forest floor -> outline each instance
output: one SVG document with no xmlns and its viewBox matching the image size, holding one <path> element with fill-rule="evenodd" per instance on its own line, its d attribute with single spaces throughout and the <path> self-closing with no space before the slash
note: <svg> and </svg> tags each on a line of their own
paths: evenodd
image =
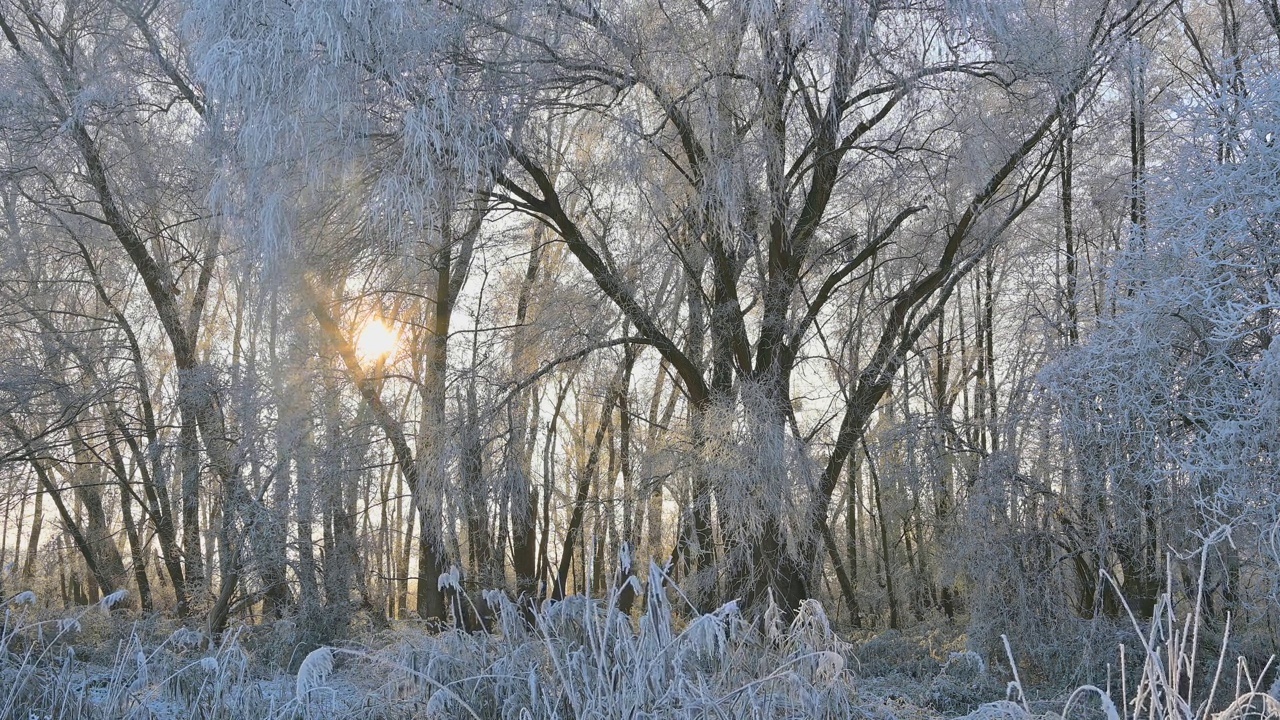
<svg viewBox="0 0 1280 720">
<path fill-rule="evenodd" d="M 395 623 L 391 628 L 356 630 L 329 645 L 301 645 L 298 626 L 290 620 L 232 628 L 214 643 L 202 633 L 164 619 L 91 606 L 71 612 L 40 609 L 29 603 L 6 602 L 0 654 L 0 719 L 177 718 L 452 718 L 532 720 L 558 718 L 861 718 L 865 720 L 930 720 L 965 717 L 975 720 L 1061 720 L 1070 689 L 1028 677 L 1025 692 L 1005 657 L 986 657 L 969 649 L 963 622 L 939 623 L 908 632 L 838 632 L 817 602 L 807 602 L 789 624 L 769 611 L 761 621 L 749 622 L 731 605 L 699 618 L 681 618 L 659 597 L 642 612 L 625 616 L 609 603 L 575 598 L 544 607 L 529 621 L 506 598 L 490 595 L 496 611 L 494 632 L 427 632 L 417 623 Z M 1119 711 L 1090 691 L 1068 711 L 1071 718 L 1145 718 L 1165 697 L 1146 675 L 1110 690 Z M 1149 717 L 1208 718 L 1208 713 L 1169 707 Z M 1280 703 L 1250 705 L 1261 716 L 1280 716 Z M 1123 703 L 1120 690 L 1140 703 Z"/>
</svg>

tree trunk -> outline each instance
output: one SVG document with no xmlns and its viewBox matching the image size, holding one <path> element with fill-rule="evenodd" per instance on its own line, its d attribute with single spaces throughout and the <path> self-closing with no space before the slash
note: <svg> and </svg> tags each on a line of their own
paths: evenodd
<svg viewBox="0 0 1280 720">
<path fill-rule="evenodd" d="M 889 629 L 901 629 L 900 611 L 895 589 L 893 566 L 888 535 L 888 519 L 884 511 L 882 495 L 883 491 L 881 482 L 864 440 L 863 449 L 868 462 L 867 466 L 870 474 L 872 491 L 876 512 L 880 538 L 881 563 L 889 611 Z"/>
<path fill-rule="evenodd" d="M 505 449 L 509 491 L 509 508 L 513 550 L 512 554 L 516 581 L 516 595 L 522 604 L 537 595 L 537 493 L 532 486 L 532 443 L 536 436 L 537 405 L 530 400 L 537 390 L 530 388 L 516 392 L 508 413 L 511 431 Z M 516 378 L 521 379 L 533 373 L 533 358 L 523 327 L 527 321 L 534 286 L 539 276 L 545 230 L 540 224 L 533 233 L 528 261 L 518 294 L 515 321 L 517 328 L 517 341 L 512 344 L 511 366 Z M 529 433 L 531 409 L 534 414 L 533 432 Z"/>
<path fill-rule="evenodd" d="M 33 512 L 33 520 L 27 547 L 27 555 L 22 567 L 22 577 L 27 580 L 33 579 L 35 575 L 35 566 L 37 551 L 39 547 L 43 521 L 43 500 L 45 492 L 43 484 L 37 483 Z"/>
<path fill-rule="evenodd" d="M 620 367 L 602 404 L 599 418 L 586 462 L 580 472 L 575 494 L 575 498 L 555 578 L 553 598 L 559 600 L 566 596 L 566 586 L 573 558 L 574 548 L 581 535 L 591 488 L 591 481 L 598 471 L 603 443 L 610 427 L 617 396 L 625 370 Z"/>
</svg>

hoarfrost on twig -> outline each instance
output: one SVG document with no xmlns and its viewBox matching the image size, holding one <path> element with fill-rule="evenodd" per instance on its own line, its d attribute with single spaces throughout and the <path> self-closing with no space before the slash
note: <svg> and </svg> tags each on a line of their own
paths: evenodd
<svg viewBox="0 0 1280 720">
<path fill-rule="evenodd" d="M 327 646 L 321 646 L 308 654 L 299 667 L 296 682 L 296 696 L 304 702 L 309 693 L 324 686 L 328 677 L 334 669 L 334 661 L 332 651 Z"/>
<path fill-rule="evenodd" d="M 116 605 L 125 601 L 129 596 L 129 590 L 121 588 L 105 596 L 100 600 L 99 604 L 102 608 L 110 610 Z"/>
</svg>

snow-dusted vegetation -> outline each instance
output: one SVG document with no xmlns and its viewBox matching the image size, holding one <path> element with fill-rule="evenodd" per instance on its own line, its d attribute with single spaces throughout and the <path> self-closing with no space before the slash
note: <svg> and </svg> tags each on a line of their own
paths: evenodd
<svg viewBox="0 0 1280 720">
<path fill-rule="evenodd" d="M 317 647 L 302 657 L 292 678 L 264 659 L 287 648 L 279 628 L 230 630 L 218 640 L 172 623 L 111 620 L 111 597 L 72 616 L 40 619 L 30 595 L 9 601 L 1 640 L 13 651 L 0 658 L 0 675 L 6 682 L 0 717 L 113 718 L 582 718 L 857 718 L 891 720 L 964 716 L 972 720 L 1079 717 L 1243 720 L 1280 714 L 1280 682 L 1263 685 L 1268 669 L 1230 663 L 1219 653 L 1209 685 L 1196 687 L 1200 625 L 1190 616 L 1178 616 L 1166 597 L 1149 626 L 1135 626 L 1137 662 L 1126 665 L 1122 646 L 1115 676 L 1103 687 L 1083 685 L 1050 701 L 1030 702 L 1015 662 L 1001 667 L 970 650 L 949 652 L 927 678 L 877 677 L 858 658 L 876 654 L 874 641 L 860 648 L 840 637 L 817 601 L 805 600 L 789 625 L 772 602 L 757 623 L 746 620 L 733 602 L 705 615 L 685 619 L 673 614 L 664 581 L 645 588 L 645 611 L 631 617 L 619 610 L 617 589 L 601 599 L 574 597 L 536 609 L 514 605 L 502 592 L 490 593 L 492 632 L 469 632 L 453 624 L 431 633 L 408 627 L 369 635 L 359 642 Z M 889 667 L 901 672 L 905 657 L 891 657 Z M 1002 688 L 1000 674 L 1014 678 Z M 1005 638 L 1006 660 L 1013 653 Z"/>
<path fill-rule="evenodd" d="M 1280 282 L 1280 6 L 1269 0 L 0 0 L 0 718 L 735 718 L 1252 720 L 1280 715 Z"/>
</svg>

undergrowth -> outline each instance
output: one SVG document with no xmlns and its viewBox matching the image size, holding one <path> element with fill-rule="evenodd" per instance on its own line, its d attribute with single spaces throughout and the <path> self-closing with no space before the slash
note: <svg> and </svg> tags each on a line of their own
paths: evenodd
<svg viewBox="0 0 1280 720">
<path fill-rule="evenodd" d="M 626 615 L 617 607 L 617 592 L 602 600 L 573 597 L 536 608 L 519 606 L 500 592 L 486 594 L 492 632 L 468 632 L 458 628 L 432 633 L 405 626 L 367 637 L 362 644 L 318 647 L 306 655 L 294 676 L 252 662 L 245 631 L 231 630 L 215 642 L 196 630 L 132 623 L 111 642 L 103 636 L 113 598 L 68 616 L 39 611 L 30 592 L 5 601 L 0 636 L 0 720 L 75 720 L 92 718 L 237 719 L 435 718 L 535 720 L 566 718 L 859 718 L 869 720 L 917 720 L 966 714 L 972 720 L 1082 719 L 1129 720 L 1248 720 L 1280 717 L 1280 684 L 1263 685 L 1275 668 L 1250 669 L 1220 656 L 1211 683 L 1192 679 L 1199 626 L 1195 612 L 1180 618 L 1167 598 L 1148 628 L 1139 627 L 1141 672 L 1132 678 L 1121 668 L 1109 686 L 1085 685 L 1052 707 L 1026 700 L 1012 649 L 996 661 L 970 651 L 951 652 L 907 694 L 875 676 L 884 673 L 875 642 L 864 645 L 868 655 L 836 634 L 818 601 L 805 601 L 789 623 L 775 605 L 751 621 L 732 602 L 711 613 L 684 618 L 671 604 L 680 592 L 653 566 L 647 588 L 632 578 L 633 589 L 644 596 L 641 612 Z"/>
</svg>

